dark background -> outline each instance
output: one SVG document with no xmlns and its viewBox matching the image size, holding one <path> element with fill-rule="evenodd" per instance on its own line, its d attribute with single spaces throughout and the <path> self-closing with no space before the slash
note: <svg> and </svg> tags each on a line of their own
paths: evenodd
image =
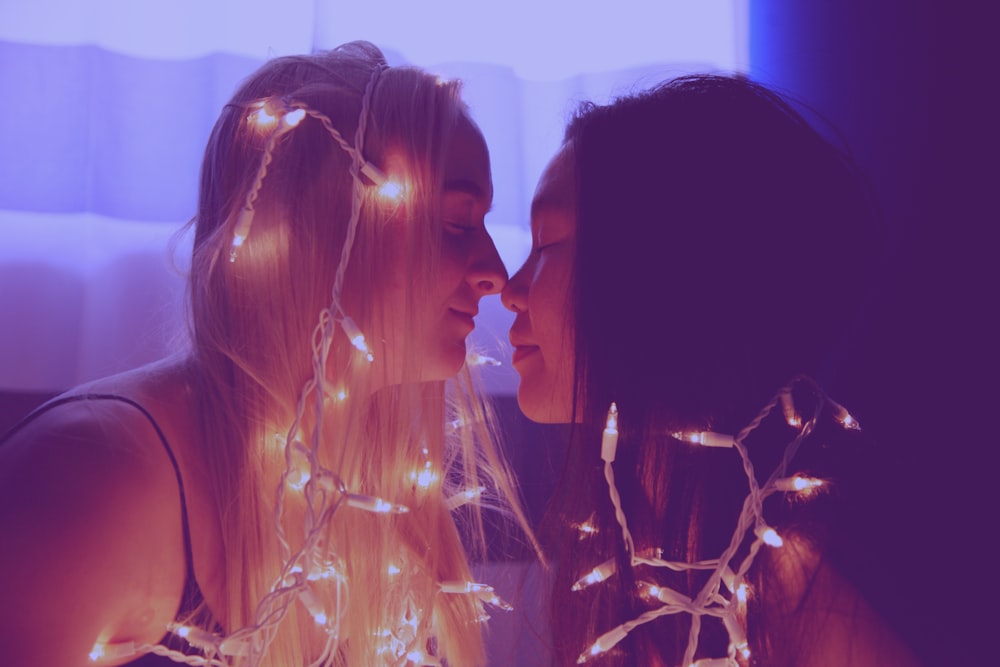
<svg viewBox="0 0 1000 667">
<path fill-rule="evenodd" d="M 985 2 L 905 2 L 901 0 L 751 0 L 751 64 L 756 77 L 793 93 L 818 110 L 840 130 L 875 189 L 888 225 L 892 254 L 882 291 L 857 354 L 845 373 L 844 391 L 855 398 L 852 408 L 880 444 L 871 453 L 870 480 L 885 482 L 885 491 L 871 490 L 858 516 L 859 530 L 871 543 L 871 567 L 860 582 L 929 665 L 989 664 L 997 661 L 994 651 L 997 585 L 991 566 L 997 559 L 997 403 L 997 263 L 995 259 L 1000 191 L 997 86 L 1000 82 L 994 21 Z"/>
</svg>

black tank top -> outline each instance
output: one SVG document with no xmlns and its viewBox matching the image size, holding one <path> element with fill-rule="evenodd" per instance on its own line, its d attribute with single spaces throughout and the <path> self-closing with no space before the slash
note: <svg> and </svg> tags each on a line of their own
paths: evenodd
<svg viewBox="0 0 1000 667">
<path fill-rule="evenodd" d="M 70 403 L 89 401 L 115 401 L 129 405 L 139 411 L 147 419 L 154 429 L 174 469 L 179 491 L 185 560 L 185 580 L 182 597 L 177 617 L 183 618 L 203 607 L 204 597 L 198 586 L 194 575 L 193 556 L 184 484 L 178 462 L 162 430 L 149 411 L 137 402 L 129 398 L 112 394 L 91 393 L 61 397 L 48 402 L 33 411 L 17 423 L 0 438 L 0 447 L 17 432 L 41 415 L 60 406 Z M 129 663 L 125 667 L 157 667 L 180 664 L 165 657 L 152 654 L 146 654 Z M 176 651 L 185 649 L 171 636 L 165 635 L 160 641 Z"/>
</svg>

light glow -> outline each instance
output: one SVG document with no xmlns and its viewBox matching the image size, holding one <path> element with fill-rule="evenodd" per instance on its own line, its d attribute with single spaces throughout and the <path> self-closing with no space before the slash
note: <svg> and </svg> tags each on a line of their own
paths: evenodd
<svg viewBox="0 0 1000 667">
<path fill-rule="evenodd" d="M 275 124 L 276 117 L 268 111 L 267 106 L 264 102 L 259 102 L 252 106 L 257 109 L 248 116 L 248 120 L 261 129 L 268 129 Z"/>
<path fill-rule="evenodd" d="M 577 591 L 605 580 L 615 573 L 616 569 L 616 565 L 614 559 L 610 559 L 597 566 L 573 584 L 572 590 Z"/>
<path fill-rule="evenodd" d="M 467 355 L 466 362 L 468 366 L 484 366 L 497 367 L 502 365 L 502 362 L 492 357 L 477 352 L 473 352 Z"/>
<path fill-rule="evenodd" d="M 96 643 L 89 654 L 89 658 L 92 662 L 96 662 L 105 656 L 104 644 L 100 643 Z"/>
<path fill-rule="evenodd" d="M 437 472 L 431 468 L 431 464 L 428 460 L 425 465 L 424 469 L 417 471 L 412 471 L 409 476 L 411 481 L 415 483 L 419 487 L 426 490 L 440 478 Z"/>
<path fill-rule="evenodd" d="M 345 502 L 348 506 L 374 513 L 405 513 L 409 512 L 409 508 L 403 505 L 391 503 L 383 499 L 376 497 L 349 493 L 345 495 Z"/>
<path fill-rule="evenodd" d="M 578 658 L 578 664 L 613 647 L 634 629 L 665 614 L 681 613 L 690 614 L 693 618 L 706 616 L 721 617 L 729 636 L 729 657 L 694 660 L 699 644 L 698 633 L 690 634 L 682 663 L 699 667 L 739 667 L 738 657 L 748 661 L 751 653 L 741 619 L 752 591 L 742 579 L 762 544 L 782 548 L 784 541 L 777 531 L 764 522 L 764 500 L 775 491 L 788 491 L 807 496 L 830 483 L 801 474 L 782 477 L 800 445 L 810 433 L 824 404 L 833 405 L 833 417 L 847 428 L 858 428 L 857 423 L 842 407 L 833 402 L 811 378 L 798 376 L 758 412 L 753 421 L 739 432 L 738 437 L 708 431 L 672 433 L 673 437 L 693 444 L 734 449 L 742 462 L 750 486 L 730 545 L 718 558 L 688 562 L 668 562 L 662 560 L 662 554 L 649 558 L 635 551 L 621 505 L 612 465 L 602 453 L 609 497 L 616 511 L 615 518 L 623 529 L 622 534 L 626 553 L 632 554 L 629 564 L 634 570 L 639 566 L 664 567 L 679 572 L 711 570 L 719 584 L 733 595 L 728 601 L 719 591 L 693 599 L 678 591 L 650 582 L 639 582 L 639 594 L 662 602 L 664 607 L 650 609 L 604 634 Z M 780 399 L 785 409 L 785 420 L 806 425 L 785 445 L 785 455 L 764 486 L 760 486 L 744 439 L 766 420 Z M 810 391 L 820 397 L 811 416 L 794 413 L 790 397 L 792 387 L 797 383 L 808 383 Z M 571 587 L 577 591 L 607 579 L 614 570 L 615 560 L 611 559 L 589 572 Z M 742 538 L 752 528 L 758 540 L 739 567 L 739 579 L 732 569 Z M 617 432 L 617 417 L 613 425 Z"/>
<path fill-rule="evenodd" d="M 734 446 L 734 440 L 732 436 L 710 431 L 702 431 L 700 432 L 676 432 L 672 434 L 674 438 L 688 443 L 717 448 L 730 448 Z"/>
<path fill-rule="evenodd" d="M 447 509 L 452 510 L 469 503 L 480 499 L 481 495 L 485 490 L 485 486 L 480 486 L 468 489 L 455 494 L 450 497 L 444 502 Z"/>
<path fill-rule="evenodd" d="M 403 194 L 403 186 L 396 182 L 391 180 L 387 180 L 376 188 L 376 192 L 379 197 L 386 200 L 397 201 L 401 199 Z"/>
<path fill-rule="evenodd" d="M 298 108 L 284 115 L 283 119 L 283 123 L 290 128 L 297 126 L 306 115 L 306 111 L 302 108 Z"/>
<path fill-rule="evenodd" d="M 603 432 L 602 438 L 601 459 L 607 463 L 611 463 L 615 460 L 618 437 L 617 423 L 618 413 L 616 403 L 612 402 L 609 408 L 606 421 L 606 426 Z"/>
<path fill-rule="evenodd" d="M 494 593 L 493 587 L 486 584 L 471 582 L 441 582 L 440 589 L 442 593 L 456 594 L 473 593 L 477 594 L 482 593 Z"/>
<path fill-rule="evenodd" d="M 769 527 L 758 528 L 757 534 L 764 543 L 776 548 L 782 547 L 784 543 L 783 540 L 773 528 Z"/>
</svg>

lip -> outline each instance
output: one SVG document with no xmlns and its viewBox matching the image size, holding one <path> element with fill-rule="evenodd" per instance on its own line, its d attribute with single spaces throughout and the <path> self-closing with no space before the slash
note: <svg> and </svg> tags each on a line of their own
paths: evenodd
<svg viewBox="0 0 1000 667">
<path fill-rule="evenodd" d="M 469 326 L 474 328 L 475 325 L 474 318 L 476 314 L 475 312 L 469 312 L 453 308 L 449 308 L 448 310 L 451 314 L 460 319 L 466 322 Z"/>
<path fill-rule="evenodd" d="M 511 364 L 515 365 L 526 358 L 536 353 L 541 349 L 536 345 L 516 345 L 513 350 Z"/>
</svg>

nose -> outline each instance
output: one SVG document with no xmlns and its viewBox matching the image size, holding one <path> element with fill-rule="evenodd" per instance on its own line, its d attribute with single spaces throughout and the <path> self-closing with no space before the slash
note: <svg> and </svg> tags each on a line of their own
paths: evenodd
<svg viewBox="0 0 1000 667">
<path fill-rule="evenodd" d="M 501 293 L 501 300 L 504 306 L 509 310 L 516 313 L 524 312 L 527 308 L 527 291 L 528 280 L 527 275 L 528 263 L 526 262 L 508 281 Z"/>
<path fill-rule="evenodd" d="M 507 271 L 491 238 L 488 234 L 484 234 L 484 239 L 479 245 L 479 250 L 475 254 L 467 272 L 466 280 L 477 294 L 481 296 L 500 293 L 507 284 Z"/>
</svg>

